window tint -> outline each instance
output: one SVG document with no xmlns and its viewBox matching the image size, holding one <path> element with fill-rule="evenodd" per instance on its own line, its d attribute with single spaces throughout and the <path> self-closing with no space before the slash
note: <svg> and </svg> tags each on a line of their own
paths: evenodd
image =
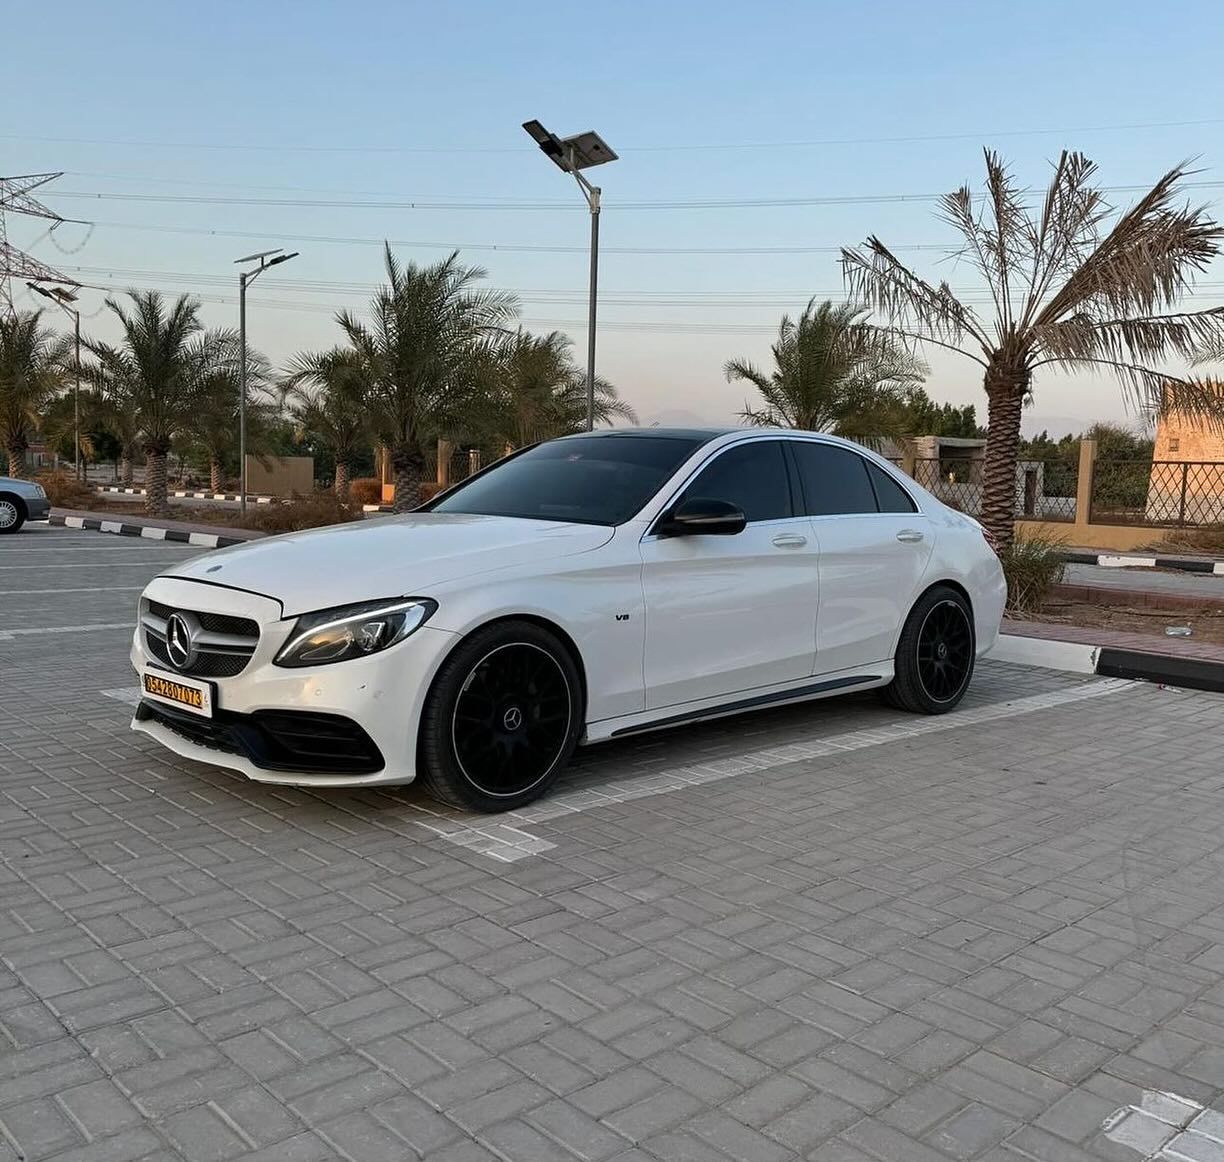
<svg viewBox="0 0 1224 1162">
<path fill-rule="evenodd" d="M 878 512 L 876 500 L 867 471 L 867 463 L 864 458 L 846 448 L 803 441 L 793 441 L 790 446 L 796 457 L 807 513 L 811 515 L 831 515 Z"/>
<path fill-rule="evenodd" d="M 892 476 L 870 461 L 865 461 L 874 487 L 880 511 L 890 513 L 904 513 L 916 511 L 916 507 L 908 493 L 896 481 Z"/>
<path fill-rule="evenodd" d="M 517 517 L 607 525 L 620 524 L 632 517 L 659 489 L 699 445 L 701 440 L 656 436 L 618 435 L 570 438 L 541 444 L 489 470 L 427 507 L 427 511 Z"/>
<path fill-rule="evenodd" d="M 756 441 L 727 451 L 707 466 L 686 490 L 680 499 L 698 498 L 723 500 L 736 505 L 743 511 L 748 522 L 758 522 L 793 516 L 787 471 L 781 443 L 777 441 Z"/>
</svg>

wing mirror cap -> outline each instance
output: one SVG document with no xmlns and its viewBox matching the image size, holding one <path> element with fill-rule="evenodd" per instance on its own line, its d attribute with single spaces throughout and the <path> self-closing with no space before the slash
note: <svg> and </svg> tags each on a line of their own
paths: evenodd
<svg viewBox="0 0 1224 1162">
<path fill-rule="evenodd" d="M 658 533 L 667 536 L 698 535 L 735 535 L 743 531 L 747 522 L 742 510 L 730 502 L 709 498 L 694 497 L 684 501 L 661 522 Z"/>
</svg>

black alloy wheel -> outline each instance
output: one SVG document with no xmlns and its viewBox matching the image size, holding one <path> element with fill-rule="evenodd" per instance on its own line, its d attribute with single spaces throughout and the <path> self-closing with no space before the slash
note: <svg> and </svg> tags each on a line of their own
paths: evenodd
<svg viewBox="0 0 1224 1162">
<path fill-rule="evenodd" d="M 429 792 L 449 803 L 482 811 L 505 811 L 535 799 L 547 790 L 573 753 L 581 727 L 580 675 L 568 649 L 551 632 L 531 622 L 498 623 L 472 635 L 447 659 L 436 678 L 423 715 L 421 733 L 421 776 Z"/>
<path fill-rule="evenodd" d="M 953 709 L 961 700 L 969 686 L 975 666 L 976 642 L 972 611 L 962 592 L 945 585 L 937 585 L 923 594 L 909 614 L 900 637 L 895 657 L 895 674 L 893 682 L 881 691 L 885 701 L 894 706 L 914 713 L 939 714 Z"/>
<path fill-rule="evenodd" d="M 932 700 L 943 703 L 953 699 L 962 692 L 972 669 L 973 637 L 967 614 L 961 603 L 947 598 L 929 610 L 919 632 L 917 644 L 917 671 L 924 690 Z"/>
</svg>

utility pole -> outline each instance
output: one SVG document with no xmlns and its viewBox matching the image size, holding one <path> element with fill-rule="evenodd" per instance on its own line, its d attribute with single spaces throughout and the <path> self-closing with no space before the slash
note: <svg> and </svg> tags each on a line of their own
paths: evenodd
<svg viewBox="0 0 1224 1162">
<path fill-rule="evenodd" d="M 246 289 L 263 271 L 298 256 L 299 251 L 285 254 L 279 248 L 257 253 L 235 260 L 235 264 L 258 262 L 257 267 L 239 272 L 239 326 L 240 334 L 239 403 L 240 483 L 240 512 L 245 516 L 247 508 L 246 416 L 247 394 L 247 375 L 248 365 L 246 327 Z"/>
<path fill-rule="evenodd" d="M 61 286 L 43 287 L 34 282 L 27 282 L 30 290 L 51 300 L 73 317 L 74 323 L 75 352 L 74 423 L 74 461 L 77 478 L 83 480 L 82 450 L 80 426 L 80 385 L 81 351 L 80 311 L 76 305 L 78 296 L 75 292 Z"/>
<path fill-rule="evenodd" d="M 587 362 L 587 404 L 586 429 L 590 431 L 594 429 L 596 332 L 599 226 L 601 189 L 589 182 L 581 170 L 617 160 L 617 155 L 597 133 L 590 131 L 562 139 L 547 129 L 537 120 L 531 120 L 522 126 L 545 154 L 564 172 L 572 174 L 585 198 L 591 215 L 590 240 Z"/>
</svg>

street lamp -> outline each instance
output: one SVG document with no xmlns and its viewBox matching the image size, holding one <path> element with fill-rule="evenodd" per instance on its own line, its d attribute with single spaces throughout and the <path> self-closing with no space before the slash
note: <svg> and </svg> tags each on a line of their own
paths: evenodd
<svg viewBox="0 0 1224 1162">
<path fill-rule="evenodd" d="M 81 353 L 80 311 L 75 305 L 79 295 L 63 286 L 44 287 L 34 282 L 26 282 L 29 289 L 57 304 L 74 318 L 75 353 L 74 426 L 74 469 L 78 480 L 82 479 L 82 467 L 79 400 Z"/>
<path fill-rule="evenodd" d="M 523 123 L 523 127 L 545 154 L 563 171 L 573 175 L 587 202 L 591 216 L 587 378 L 587 431 L 593 430 L 594 424 L 596 321 L 600 188 L 591 184 L 580 171 L 618 159 L 617 155 L 596 132 L 590 131 L 562 139 L 548 130 L 536 119 Z"/>
<path fill-rule="evenodd" d="M 247 389 L 246 293 L 247 286 L 265 270 L 298 256 L 299 252 L 283 253 L 281 247 L 271 250 L 250 255 L 235 260 L 235 264 L 258 263 L 256 267 L 240 272 L 239 278 L 240 336 L 240 416 L 240 512 L 245 515 L 247 507 L 246 417 Z"/>
</svg>

